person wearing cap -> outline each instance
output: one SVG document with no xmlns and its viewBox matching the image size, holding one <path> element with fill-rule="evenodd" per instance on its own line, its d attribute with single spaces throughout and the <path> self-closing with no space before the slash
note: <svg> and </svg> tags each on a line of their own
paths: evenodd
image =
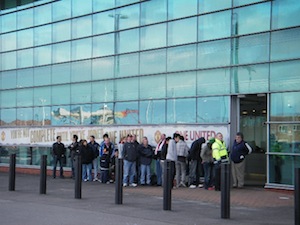
<svg viewBox="0 0 300 225">
<path fill-rule="evenodd" d="M 212 145 L 215 141 L 215 138 L 211 138 L 203 147 L 200 155 L 202 159 L 202 162 L 204 170 L 204 188 L 207 190 L 213 190 L 213 164 L 212 149 Z"/>
</svg>

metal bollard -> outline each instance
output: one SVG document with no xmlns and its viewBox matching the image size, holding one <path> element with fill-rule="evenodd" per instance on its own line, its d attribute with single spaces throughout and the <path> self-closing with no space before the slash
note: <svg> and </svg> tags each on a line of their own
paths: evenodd
<svg viewBox="0 0 300 225">
<path fill-rule="evenodd" d="M 171 164 L 172 162 L 168 160 L 165 160 L 164 164 L 164 171 L 163 188 L 163 210 L 171 210 L 171 198 L 172 182 L 172 166 Z"/>
<path fill-rule="evenodd" d="M 47 172 L 47 155 L 41 155 L 40 173 L 40 194 L 46 194 L 46 188 Z"/>
<path fill-rule="evenodd" d="M 118 159 L 116 160 L 115 175 L 115 204 L 123 204 L 123 159 Z"/>
<path fill-rule="evenodd" d="M 15 187 L 16 171 L 16 154 L 12 154 L 10 155 L 10 159 L 9 176 L 9 191 L 15 191 Z"/>
<path fill-rule="evenodd" d="M 295 218 L 295 225 L 300 225 L 300 168 L 295 168 L 294 183 L 294 196 Z"/>
<path fill-rule="evenodd" d="M 221 218 L 226 219 L 230 218 L 230 164 L 221 164 Z"/>
<path fill-rule="evenodd" d="M 75 199 L 81 199 L 82 189 L 82 172 L 81 157 L 80 155 L 76 155 L 75 158 Z"/>
</svg>

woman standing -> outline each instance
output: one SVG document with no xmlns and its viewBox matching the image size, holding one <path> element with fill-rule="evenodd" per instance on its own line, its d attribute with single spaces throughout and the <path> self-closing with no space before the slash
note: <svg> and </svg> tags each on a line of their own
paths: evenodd
<svg viewBox="0 0 300 225">
<path fill-rule="evenodd" d="M 88 142 L 84 139 L 85 140 L 81 140 L 81 143 L 79 149 L 81 157 L 82 163 L 82 180 L 85 182 L 89 180 L 90 181 L 92 181 L 92 163 L 94 156 L 93 150 L 90 147 L 87 143 Z"/>
</svg>

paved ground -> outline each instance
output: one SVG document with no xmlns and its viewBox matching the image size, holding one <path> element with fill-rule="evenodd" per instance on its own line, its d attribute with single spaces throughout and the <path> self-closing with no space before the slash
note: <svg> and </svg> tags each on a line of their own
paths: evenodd
<svg viewBox="0 0 300 225">
<path fill-rule="evenodd" d="M 231 191 L 231 219 L 220 219 L 220 192 L 208 191 L 199 188 L 195 189 L 181 188 L 172 191 L 172 211 L 163 211 L 163 189 L 159 187 L 140 187 L 134 188 L 128 187 L 124 188 L 123 205 L 114 205 L 115 184 L 101 184 L 97 182 L 82 183 L 82 199 L 74 199 L 74 181 L 70 179 L 54 179 L 47 177 L 47 195 L 39 195 L 39 176 L 31 175 L 17 174 L 16 181 L 16 191 L 8 192 L 8 173 L 0 173 L 0 224 L 7 225 L 78 225 L 92 225 L 97 224 L 110 225 L 168 225 L 172 224 L 193 225 L 237 224 L 284 225 L 294 224 L 294 198 L 292 193 L 268 191 L 264 189 L 249 187 L 244 189 Z"/>
</svg>

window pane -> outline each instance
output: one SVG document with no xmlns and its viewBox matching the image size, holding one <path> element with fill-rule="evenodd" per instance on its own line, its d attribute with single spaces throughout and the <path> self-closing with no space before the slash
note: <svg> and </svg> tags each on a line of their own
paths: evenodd
<svg viewBox="0 0 300 225">
<path fill-rule="evenodd" d="M 117 74 L 116 76 L 119 77 L 129 76 L 136 75 L 138 74 L 139 62 L 138 64 L 139 60 L 138 54 L 129 54 L 125 55 L 122 55 L 118 56 L 116 68 Z"/>
<path fill-rule="evenodd" d="M 120 32 L 119 33 L 119 40 L 120 44 L 118 53 L 123 53 L 137 51 L 139 50 L 139 29 L 134 29 L 126 31 Z"/>
<path fill-rule="evenodd" d="M 71 22 L 69 19 L 68 21 L 58 22 L 60 23 L 55 23 L 51 26 L 53 26 L 53 42 L 58 42 L 68 40 L 72 39 L 71 38 Z"/>
<path fill-rule="evenodd" d="M 196 42 L 197 38 L 197 29 L 196 31 L 197 25 L 197 19 L 196 17 L 194 18 L 185 19 L 168 23 L 168 45 L 175 45 L 187 43 Z"/>
<path fill-rule="evenodd" d="M 190 99 L 172 99 L 167 101 L 167 123 L 195 123 L 196 121 L 196 100 L 197 99 L 194 98 Z"/>
<path fill-rule="evenodd" d="M 92 83 L 92 101 L 93 103 L 98 102 L 104 102 L 113 101 L 114 99 L 114 81 L 110 80 L 105 80 L 107 81 L 93 82 Z"/>
<path fill-rule="evenodd" d="M 52 49 L 53 51 L 53 56 L 52 62 L 55 63 L 70 61 L 71 57 L 70 56 L 71 50 L 70 46 L 71 46 L 70 42 L 64 42 L 66 43 L 55 44 Z"/>
<path fill-rule="evenodd" d="M 41 6 L 35 7 L 34 8 L 34 23 L 35 25 L 39 25 L 52 22 L 52 11 L 51 4 L 46 4 Z"/>
<path fill-rule="evenodd" d="M 1 89 L 7 89 L 19 87 L 17 85 L 17 76 L 16 71 L 6 71 L 1 73 L 1 85 L 2 85 Z"/>
<path fill-rule="evenodd" d="M 142 5 L 141 3 L 141 25 L 149 24 L 158 22 L 165 21 L 167 17 L 167 0 L 153 0 L 149 1 L 145 1 Z"/>
<path fill-rule="evenodd" d="M 47 45 L 49 46 L 38 47 L 34 48 L 34 65 L 37 66 L 49 64 L 51 64 L 52 58 L 52 49 L 51 45 Z"/>
<path fill-rule="evenodd" d="M 201 41 L 220 38 L 228 37 L 232 34 L 230 33 L 231 29 L 231 12 L 229 11 L 223 11 L 225 12 L 221 12 L 200 16 L 198 20 L 199 24 L 197 25 L 199 26 L 198 33 L 198 40 Z"/>
<path fill-rule="evenodd" d="M 85 0 L 83 5 L 83 3 L 82 0 L 72 0 L 72 15 L 73 17 L 90 13 L 92 12 L 92 0 Z"/>
<path fill-rule="evenodd" d="M 270 2 L 266 2 L 266 3 L 254 5 L 246 7 L 235 9 L 233 14 L 234 14 L 233 22 L 239 28 L 235 32 L 240 35 L 249 33 L 260 32 L 265 31 L 270 29 Z M 257 21 L 261 21 L 258 24 Z"/>
<path fill-rule="evenodd" d="M 15 124 L 23 126 L 28 126 L 33 125 L 33 109 L 31 108 L 17 108 L 17 123 Z"/>
<path fill-rule="evenodd" d="M 1 28 L 2 32 L 3 33 L 11 31 L 16 30 L 16 13 L 11 13 L 1 16 L 1 20 L 2 24 Z"/>
<path fill-rule="evenodd" d="M 159 73 L 166 72 L 166 51 L 164 48 L 163 50 L 159 50 L 143 52 L 140 53 L 140 74 L 146 74 Z"/>
<path fill-rule="evenodd" d="M 70 83 L 70 72 L 71 71 L 70 66 L 71 68 L 70 63 L 66 63 L 64 64 L 53 65 L 52 68 L 52 84 Z"/>
<path fill-rule="evenodd" d="M 47 44 L 51 43 L 52 39 L 52 29 L 51 25 L 47 25 L 43 26 L 34 28 L 34 42 L 35 46 L 40 45 Z"/>
<path fill-rule="evenodd" d="M 271 94 L 271 106 L 270 119 L 273 121 L 299 121 L 300 109 L 299 101 L 300 93 L 300 92 L 288 92 L 286 93 L 277 93 Z M 284 129 L 283 133 L 290 134 L 291 134 L 295 131 L 291 129 L 292 125 L 287 125 L 289 129 Z M 275 125 L 273 126 L 277 126 L 279 125 Z M 299 132 L 297 129 L 296 131 Z M 295 128 L 298 129 L 298 127 Z M 290 130 L 289 132 L 287 131 Z M 282 139 L 284 138 L 279 138 Z"/>
<path fill-rule="evenodd" d="M 297 0 L 277 0 L 272 2 L 272 29 L 278 29 L 287 27 L 296 26 L 300 25 L 300 16 L 299 12 L 300 8 L 300 2 Z"/>
<path fill-rule="evenodd" d="M 61 20 L 63 19 L 70 18 L 71 16 L 71 0 L 66 0 L 62 1 L 56 1 L 52 3 L 53 17 L 53 21 Z"/>
<path fill-rule="evenodd" d="M 17 70 L 17 86 L 18 88 L 25 87 L 29 87 L 34 85 L 33 80 L 33 69 L 29 68 L 31 69 L 27 69 Z"/>
<path fill-rule="evenodd" d="M 149 100 L 147 101 L 141 101 L 140 104 L 140 111 L 139 109 L 140 118 L 139 122 L 142 124 L 164 124 L 165 122 L 166 109 L 166 105 L 165 100 Z"/>
<path fill-rule="evenodd" d="M 197 49 L 195 45 L 189 45 L 187 46 L 183 46 L 179 47 L 169 48 L 167 54 L 167 71 L 180 71 L 184 70 L 195 69 L 196 67 L 196 51 Z"/>
<path fill-rule="evenodd" d="M 69 104 L 70 102 L 70 85 L 62 85 L 58 86 L 52 86 L 52 104 Z"/>
<path fill-rule="evenodd" d="M 100 104 L 92 104 L 92 109 L 91 124 L 103 124 L 101 125 L 113 124 L 114 122 L 114 118 L 113 103 L 104 103 Z"/>
<path fill-rule="evenodd" d="M 92 39 L 90 38 L 86 38 L 88 39 L 84 39 L 73 41 L 72 42 L 72 60 L 78 60 L 82 59 L 91 58 L 92 52 Z"/>
<path fill-rule="evenodd" d="M 229 122 L 229 97 L 227 96 L 220 96 L 216 97 L 206 97 L 198 98 L 197 103 L 197 122 L 200 123 L 225 123 Z"/>
<path fill-rule="evenodd" d="M 149 26 L 141 28 L 141 50 L 149 49 L 154 48 L 165 47 L 166 45 L 166 24 L 161 24 L 157 25 Z"/>
<path fill-rule="evenodd" d="M 240 6 L 249 4 L 257 2 L 262 2 L 265 0 L 233 0 L 233 5 L 236 6 Z"/>
<path fill-rule="evenodd" d="M 34 118 L 34 125 L 37 126 L 51 125 L 51 108 L 49 107 L 36 107 L 33 112 Z"/>
<path fill-rule="evenodd" d="M 218 67 L 231 65 L 230 64 L 230 56 L 231 42 L 228 38 L 227 40 L 215 41 L 211 42 L 199 43 L 198 46 L 198 63 L 197 67 L 200 68 Z"/>
<path fill-rule="evenodd" d="M 195 96 L 196 94 L 196 72 L 185 72 L 187 73 L 169 74 L 167 76 L 167 97 L 172 97 L 172 98 L 176 97 L 180 97 Z"/>
<path fill-rule="evenodd" d="M 120 8 L 116 10 L 116 14 L 114 15 L 116 22 L 118 28 L 119 26 L 119 29 L 125 29 L 139 26 L 139 4 L 138 4 L 130 6 L 121 8 Z"/>
<path fill-rule="evenodd" d="M 17 90 L 17 106 L 32 106 L 33 104 L 33 89 L 19 89 L 21 90 Z"/>
<path fill-rule="evenodd" d="M 300 78 L 299 74 L 300 66 L 300 61 L 290 61 L 292 62 L 273 63 L 271 64 L 270 71 L 270 90 L 272 91 L 285 90 L 299 90 Z"/>
<path fill-rule="evenodd" d="M 17 47 L 16 42 L 17 44 L 16 33 L 14 32 L 10 33 L 1 35 L 1 43 L 2 43 L 1 45 L 2 51 L 6 51 L 15 50 Z"/>
<path fill-rule="evenodd" d="M 28 8 L 30 9 L 22 10 L 17 12 L 17 25 L 18 29 L 28 28 L 29 27 L 33 26 L 33 8 Z"/>
<path fill-rule="evenodd" d="M 51 83 L 51 66 L 46 66 L 44 67 L 38 67 L 34 68 L 34 85 L 37 86 L 46 85 L 50 85 Z"/>
<path fill-rule="evenodd" d="M 138 94 L 139 90 L 138 85 L 138 79 L 134 78 L 129 78 L 127 79 L 121 79 L 115 80 L 115 100 L 120 101 L 125 100 L 133 100 L 138 99 Z"/>
<path fill-rule="evenodd" d="M 189 16 L 192 15 L 196 15 L 197 13 L 197 0 L 181 1 L 183 0 L 168 0 L 168 19 L 172 19 Z"/>
<path fill-rule="evenodd" d="M 138 103 L 136 102 L 121 102 L 115 104 L 115 123 L 118 124 L 139 124 L 139 121 L 138 116 L 139 118 L 138 112 L 139 114 L 138 107 Z"/>
<path fill-rule="evenodd" d="M 114 44 L 115 35 L 113 34 L 109 34 L 107 35 L 103 35 L 95 37 L 93 37 L 93 57 L 96 57 L 109 55 L 113 55 L 115 51 L 114 49 L 115 43 Z"/>
<path fill-rule="evenodd" d="M 98 34 L 110 32 L 114 31 L 114 25 L 115 27 L 114 21 L 114 17 L 111 16 L 115 14 L 114 13 L 113 11 L 107 11 L 109 12 L 104 12 L 96 14 L 93 15 L 93 34 Z M 100 2 L 98 1 L 93 1 L 96 2 Z"/>
<path fill-rule="evenodd" d="M 294 156 L 276 155 L 270 155 L 269 158 L 269 179 L 270 183 L 274 183 L 292 185 L 294 180 L 292 176 L 291 176 L 294 171 L 294 159 L 293 161 Z M 299 160 L 299 157 L 296 158 Z"/>
<path fill-rule="evenodd" d="M 16 56 L 16 52 L 10 52 L 6 53 L 2 53 L 1 58 L 1 63 L 2 65 L 1 64 L 2 70 L 4 70 L 15 69 L 17 65 Z"/>
<path fill-rule="evenodd" d="M 217 94 L 229 94 L 230 92 L 230 73 L 229 69 L 215 69 L 217 70 L 212 70 L 198 71 L 197 76 L 197 95 L 199 96 Z"/>
<path fill-rule="evenodd" d="M 51 110 L 51 125 L 66 125 L 66 124 L 70 125 L 70 106 L 53 106 Z"/>
<path fill-rule="evenodd" d="M 232 68 L 231 87 L 232 93 L 253 93 L 268 92 L 268 85 L 269 69 L 269 65 L 251 65 L 249 66 L 244 66 L 236 68 Z"/>
<path fill-rule="evenodd" d="M 92 67 L 93 65 L 92 72 L 92 79 L 95 80 L 109 78 L 113 78 L 114 76 L 114 58 L 112 57 L 105 57 L 107 58 L 94 59 L 92 62 Z"/>
<path fill-rule="evenodd" d="M 82 17 L 77 19 L 73 19 L 72 22 L 72 37 L 73 39 L 82 37 L 89 36 L 92 34 L 92 17 L 90 16 L 85 16 L 87 17 Z"/>
<path fill-rule="evenodd" d="M 140 80 L 140 99 L 144 99 L 161 98 L 165 98 L 166 94 L 166 76 L 164 75 L 160 75 L 158 76 L 151 76 L 141 77 Z"/>
<path fill-rule="evenodd" d="M 71 87 L 71 102 L 72 104 L 77 103 L 87 103 L 91 102 L 91 83 L 79 83 L 77 84 L 72 84 Z"/>
<path fill-rule="evenodd" d="M 299 58 L 300 56 L 300 44 L 299 46 L 300 40 L 300 30 L 299 28 L 297 29 L 293 29 L 275 32 L 272 33 L 271 46 L 271 59 L 274 60 L 283 60 L 293 58 Z"/>
<path fill-rule="evenodd" d="M 85 105 L 72 105 L 71 108 L 71 124 L 78 125 L 87 125 L 91 124 L 91 105 L 89 104 Z"/>
<path fill-rule="evenodd" d="M 115 1 L 103 1 L 99 0 L 101 1 L 93 1 L 93 11 L 95 12 L 104 10 L 112 8 L 115 6 Z"/>
<path fill-rule="evenodd" d="M 17 62 L 18 68 L 30 67 L 33 66 L 33 49 L 25 49 L 27 50 L 22 50 L 17 52 Z"/>
<path fill-rule="evenodd" d="M 11 90 L 7 91 L 2 91 L 1 94 L 1 107 L 16 107 L 16 90 Z"/>
<path fill-rule="evenodd" d="M 18 48 L 23 48 L 32 47 L 33 45 L 33 31 L 32 29 L 28 29 L 26 30 L 18 31 L 18 39 L 17 44 Z M 13 34 L 15 33 L 11 33 L 9 34 Z M 1 37 L 3 38 L 3 36 Z M 3 41 L 3 39 L 1 40 Z"/>
<path fill-rule="evenodd" d="M 86 60 L 86 61 L 73 62 L 72 64 L 71 77 L 71 82 L 73 82 L 86 81 L 91 80 L 91 62 L 90 60 Z"/>
<path fill-rule="evenodd" d="M 34 105 L 36 106 L 40 106 L 51 105 L 51 88 L 49 85 L 48 87 L 44 87 L 34 88 Z"/>
<path fill-rule="evenodd" d="M 199 13 L 204 13 L 208 12 L 215 11 L 223 9 L 230 8 L 231 6 L 231 0 L 215 0 L 213 4 L 212 4 L 211 0 L 199 0 Z"/>
<path fill-rule="evenodd" d="M 6 126 L 10 125 L 8 126 L 16 125 L 16 109 L 14 108 L 12 109 L 1 109 L 1 124 L 2 126 Z"/>
</svg>

